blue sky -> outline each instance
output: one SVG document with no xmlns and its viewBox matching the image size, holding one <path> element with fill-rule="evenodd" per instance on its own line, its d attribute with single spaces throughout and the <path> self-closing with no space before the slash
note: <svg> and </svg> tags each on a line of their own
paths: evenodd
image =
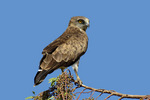
<svg viewBox="0 0 150 100">
<path fill-rule="evenodd" d="M 32 91 L 38 93 L 47 89 L 49 85 L 48 83 L 48 79 L 53 77 L 57 77 L 61 72 L 61 70 L 58 70 L 48 76 L 43 83 L 36 87 L 33 87 L 33 80 L 36 73 L 38 69 L 39 62 L 42 56 L 41 52 L 47 45 L 59 36 L 66 30 L 69 21 L 71 17 L 76 16 L 84 16 L 90 19 L 90 28 L 87 29 L 87 33 L 89 38 L 89 44 L 88 49 L 86 53 L 81 59 L 79 67 L 79 75 L 84 84 L 91 87 L 112 90 L 123 93 L 128 94 L 146 95 L 150 94 L 150 24 L 150 0 L 101 0 L 97 1 L 77 0 L 76 1 L 64 0 L 59 1 L 57 0 L 43 0 L 45 1 L 37 0 L 0 0 L 0 44 L 1 48 L 0 52 L 1 68 L 0 78 L 1 80 L 0 85 L 1 99 L 4 100 L 24 100 L 25 97 L 32 95 Z M 74 75 L 75 74 L 70 66 L 70 69 Z M 114 99 L 108 99 L 110 100 L 115 100 Z"/>
</svg>

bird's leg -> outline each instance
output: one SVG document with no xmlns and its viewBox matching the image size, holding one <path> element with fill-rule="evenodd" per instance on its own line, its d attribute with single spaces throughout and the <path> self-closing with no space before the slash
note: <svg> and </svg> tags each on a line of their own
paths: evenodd
<svg viewBox="0 0 150 100">
<path fill-rule="evenodd" d="M 80 79 L 78 74 L 76 70 L 74 70 L 76 75 L 76 79 L 77 77 L 76 82 L 80 85 L 82 85 L 82 81 Z"/>
<path fill-rule="evenodd" d="M 62 73 L 63 73 L 65 68 L 63 66 L 61 69 Z"/>
<path fill-rule="evenodd" d="M 79 77 L 78 72 L 77 74 L 78 70 L 79 60 L 73 64 L 72 67 L 74 69 L 76 76 L 77 80 L 76 78 L 76 82 L 80 85 L 82 84 L 82 82 Z"/>
<path fill-rule="evenodd" d="M 61 69 L 62 73 L 64 72 L 64 69 Z"/>
</svg>

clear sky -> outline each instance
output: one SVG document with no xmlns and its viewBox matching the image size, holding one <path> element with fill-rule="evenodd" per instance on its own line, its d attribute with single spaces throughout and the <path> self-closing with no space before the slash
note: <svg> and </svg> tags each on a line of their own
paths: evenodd
<svg viewBox="0 0 150 100">
<path fill-rule="evenodd" d="M 38 69 L 39 62 L 42 56 L 41 51 L 42 53 L 43 48 L 45 47 L 59 36 L 66 30 L 69 21 L 71 17 L 76 16 L 84 16 L 90 19 L 90 28 L 87 29 L 87 33 L 89 38 L 89 44 L 88 49 L 86 53 L 81 59 L 79 67 L 79 75 L 84 84 L 91 87 L 112 90 L 123 93 L 128 94 L 146 95 L 150 94 L 150 0 L 91 0 L 73 0 L 75 1 L 67 0 L 0 0 L 0 63 L 1 67 L 0 76 L 0 86 L 1 100 L 24 100 L 25 97 L 32 95 L 32 91 L 38 93 L 47 89 L 49 85 L 48 80 L 49 78 L 56 77 L 61 74 L 61 70 L 58 70 L 49 75 L 40 86 L 33 87 L 34 81 L 33 83 L 34 77 Z M 70 68 L 73 74 L 75 74 L 71 67 Z M 114 100 L 113 98 L 108 100 Z"/>
</svg>

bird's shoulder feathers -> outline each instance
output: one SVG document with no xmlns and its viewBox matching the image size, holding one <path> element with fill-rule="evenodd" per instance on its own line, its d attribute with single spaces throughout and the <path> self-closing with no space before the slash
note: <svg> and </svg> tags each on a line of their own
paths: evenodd
<svg viewBox="0 0 150 100">
<path fill-rule="evenodd" d="M 51 43 L 49 45 L 43 49 L 42 53 L 43 55 L 47 53 L 50 54 L 54 52 L 58 46 L 59 46 L 69 41 L 70 39 L 71 41 L 73 36 L 75 38 L 73 39 L 78 38 L 79 40 L 79 36 L 81 38 L 86 38 L 87 41 L 88 39 L 88 38 L 85 31 L 82 30 L 76 27 L 70 26 L 69 26 L 63 34 Z"/>
</svg>

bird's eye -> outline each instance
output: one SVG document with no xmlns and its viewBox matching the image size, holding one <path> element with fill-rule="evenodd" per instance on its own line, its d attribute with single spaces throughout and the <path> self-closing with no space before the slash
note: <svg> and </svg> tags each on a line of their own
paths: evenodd
<svg viewBox="0 0 150 100">
<path fill-rule="evenodd" d="M 84 20 L 80 19 L 79 18 L 78 23 L 83 24 L 84 24 Z"/>
</svg>

